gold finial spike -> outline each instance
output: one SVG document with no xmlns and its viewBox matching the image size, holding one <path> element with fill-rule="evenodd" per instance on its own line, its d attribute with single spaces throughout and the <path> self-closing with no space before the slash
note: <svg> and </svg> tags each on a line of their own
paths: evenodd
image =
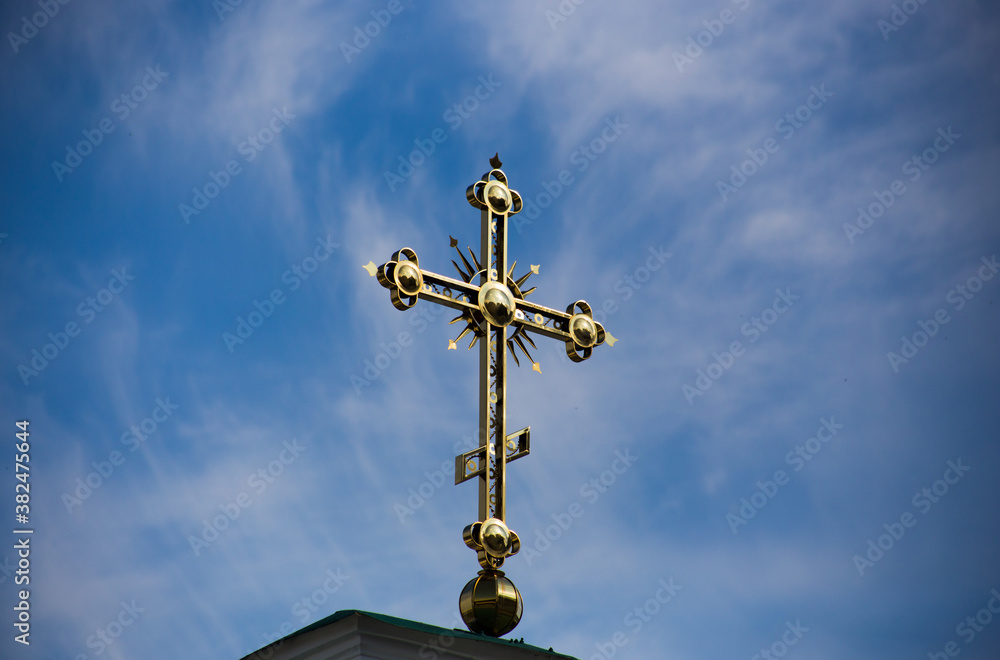
<svg viewBox="0 0 1000 660">
<path fill-rule="evenodd" d="M 448 350 L 457 350 L 457 345 L 456 340 L 449 340 L 448 345 Z"/>
<path fill-rule="evenodd" d="M 366 269 L 371 277 L 376 275 L 377 267 L 373 261 L 369 261 L 369 263 L 362 266 L 362 268 Z"/>
<path fill-rule="evenodd" d="M 454 248 L 457 247 L 458 243 L 457 239 L 449 235 L 450 243 L 450 247 Z"/>
<path fill-rule="evenodd" d="M 530 267 L 531 271 L 535 274 L 539 274 L 540 265 L 532 265 Z"/>
<path fill-rule="evenodd" d="M 541 374 L 542 373 L 539 362 L 534 362 L 533 365 L 533 370 L 536 371 Z"/>
<path fill-rule="evenodd" d="M 612 346 L 613 348 L 614 344 L 619 340 L 613 336 L 610 332 L 605 331 L 606 338 L 606 342 L 611 346 Z"/>
<path fill-rule="evenodd" d="M 517 261 L 515 260 L 511 266 L 507 273 L 507 278 L 510 278 L 513 272 L 515 267 L 516 267 Z"/>
<path fill-rule="evenodd" d="M 476 268 L 477 271 L 482 269 L 482 267 L 479 261 L 474 252 L 473 252 L 471 247 L 468 247 L 469 252 L 475 264 Z"/>
</svg>

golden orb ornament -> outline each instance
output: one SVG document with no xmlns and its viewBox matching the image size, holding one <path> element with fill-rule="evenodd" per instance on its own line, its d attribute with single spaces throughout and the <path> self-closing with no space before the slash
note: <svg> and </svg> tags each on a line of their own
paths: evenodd
<svg viewBox="0 0 1000 660">
<path fill-rule="evenodd" d="M 481 528 L 481 542 L 483 547 L 488 554 L 494 557 L 506 557 L 510 544 L 510 532 L 503 522 L 495 518 L 491 518 L 484 522 Z"/>
<path fill-rule="evenodd" d="M 591 347 L 595 345 L 597 338 L 597 330 L 593 320 L 588 316 L 584 314 L 575 314 L 570 321 L 570 332 L 575 342 L 582 347 Z"/>
<path fill-rule="evenodd" d="M 460 597 L 460 609 L 464 622 L 471 631 L 499 638 L 513 629 L 521 619 L 523 603 L 521 595 L 515 585 L 500 571 L 484 569 L 464 587 Z"/>
<path fill-rule="evenodd" d="M 500 327 L 504 327 L 512 323 L 515 317 L 515 300 L 513 295 L 505 285 L 496 281 L 489 281 L 480 288 L 478 296 L 478 303 L 481 311 L 489 323 Z"/>
<path fill-rule="evenodd" d="M 396 283 L 400 290 L 405 294 L 409 296 L 416 295 L 420 290 L 423 283 L 422 275 L 418 267 L 411 262 L 405 261 L 398 263 L 394 274 Z"/>
<path fill-rule="evenodd" d="M 511 196 L 506 186 L 502 183 L 498 181 L 490 181 L 486 186 L 485 193 L 485 197 L 488 204 L 495 213 L 502 214 L 506 213 L 511 207 Z"/>
</svg>

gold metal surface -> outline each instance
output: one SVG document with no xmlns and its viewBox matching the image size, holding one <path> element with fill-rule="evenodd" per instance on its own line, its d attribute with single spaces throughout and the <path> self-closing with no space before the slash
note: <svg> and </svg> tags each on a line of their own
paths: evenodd
<svg viewBox="0 0 1000 660">
<path fill-rule="evenodd" d="M 485 447 L 481 446 L 456 457 L 455 484 L 459 484 L 476 476 L 484 475 L 486 468 Z M 506 450 L 508 463 L 530 453 L 530 426 L 507 436 Z"/>
<path fill-rule="evenodd" d="M 484 569 L 479 572 L 478 576 L 469 582 L 462 591 L 459 605 L 463 619 L 471 631 L 497 637 L 504 635 L 514 629 L 522 616 L 523 608 L 523 599 L 513 582 L 506 578 L 503 572 Z"/>
<path fill-rule="evenodd" d="M 480 344 L 479 447 L 456 457 L 455 484 L 479 477 L 479 518 L 464 529 L 463 539 L 476 553 L 482 569 L 477 578 L 467 584 L 459 600 L 463 618 L 471 630 L 498 637 L 515 628 L 523 612 L 520 593 L 498 568 L 521 548 L 519 538 L 505 523 L 506 465 L 530 452 L 530 427 L 508 435 L 506 428 L 506 377 L 508 349 L 519 367 L 518 350 L 531 361 L 533 370 L 541 373 L 540 364 L 533 359 L 528 349 L 538 349 L 529 333 L 563 341 L 567 355 L 576 363 L 588 359 L 596 346 L 617 341 L 593 317 L 592 308 L 584 301 L 575 301 L 563 312 L 525 300 L 536 288 L 522 289 L 531 275 L 539 273 L 539 266 L 533 264 L 527 273 L 515 280 L 513 276 L 516 262 L 507 268 L 508 218 L 522 210 L 524 204 L 518 192 L 510 188 L 498 155 L 490 159 L 491 170 L 467 188 L 466 200 L 481 212 L 481 236 L 479 257 L 468 247 L 468 259 L 453 237 L 448 237 L 461 262 L 452 261 L 461 279 L 457 280 L 422 269 L 415 251 L 407 247 L 396 252 L 390 261 L 376 268 L 372 262 L 364 266 L 390 293 L 392 304 L 401 311 L 411 308 L 420 298 L 455 309 L 460 314 L 450 322 L 464 324 L 457 338 L 448 342 L 451 350 L 467 335 L 471 335 L 469 348 Z"/>
</svg>

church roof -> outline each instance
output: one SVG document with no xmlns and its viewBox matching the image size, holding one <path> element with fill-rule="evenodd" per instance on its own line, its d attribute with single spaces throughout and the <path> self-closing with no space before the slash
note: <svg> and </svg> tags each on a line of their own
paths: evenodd
<svg viewBox="0 0 1000 660">
<path fill-rule="evenodd" d="M 548 660 L 553 659 L 578 660 L 573 657 L 517 641 L 495 638 L 458 629 L 450 629 L 382 614 L 355 610 L 342 610 L 317 621 L 247 656 L 242 660 L 336 660 L 352 658 L 433 658 L 437 660 L 450 660 L 454 658 L 476 658 L 480 660 Z"/>
</svg>

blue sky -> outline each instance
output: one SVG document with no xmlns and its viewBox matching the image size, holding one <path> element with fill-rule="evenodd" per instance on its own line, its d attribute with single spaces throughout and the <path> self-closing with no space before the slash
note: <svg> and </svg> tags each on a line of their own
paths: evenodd
<svg viewBox="0 0 1000 660">
<path fill-rule="evenodd" d="M 524 618 L 512 635 L 581 658 L 755 658 L 927 658 L 950 649 L 969 659 L 1000 654 L 998 531 L 998 328 L 1000 29 L 996 5 L 985 2 L 534 2 L 484 3 L 52 2 L 14 0 L 0 9 L 2 106 L 0 416 L 10 442 L 3 458 L 8 528 L 14 529 L 14 421 L 30 419 L 31 646 L 13 642 L 15 534 L 0 553 L 4 621 L 0 656 L 33 658 L 236 658 L 339 609 L 364 609 L 452 628 L 460 590 L 478 568 L 460 533 L 477 515 L 475 485 L 451 485 L 450 466 L 477 426 L 477 357 L 446 350 L 452 315 L 425 301 L 402 313 L 361 266 L 409 245 L 428 269 L 449 275 L 449 237 L 477 246 L 480 217 L 463 196 L 498 151 L 511 184 L 530 204 L 513 222 L 510 259 L 541 266 L 532 300 L 557 308 L 586 298 L 619 342 L 571 364 L 558 343 L 539 339 L 540 375 L 525 366 L 509 375 L 509 428 L 532 427 L 532 453 L 509 470 L 508 521 L 525 545 L 504 567 L 525 596 Z"/>
</svg>

